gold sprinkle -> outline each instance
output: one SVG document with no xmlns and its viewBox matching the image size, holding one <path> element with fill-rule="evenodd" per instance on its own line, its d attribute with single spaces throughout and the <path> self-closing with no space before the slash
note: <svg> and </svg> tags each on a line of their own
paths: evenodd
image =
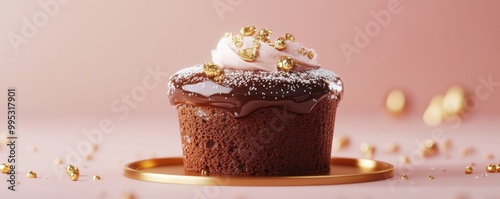
<svg viewBox="0 0 500 199">
<path fill-rule="evenodd" d="M 100 175 L 97 175 L 97 174 L 93 176 L 93 180 L 96 181 L 101 180 L 101 179 Z"/>
<path fill-rule="evenodd" d="M 494 155 L 490 153 L 486 153 L 488 154 L 485 154 L 485 158 L 486 160 L 490 160 L 494 159 Z"/>
<path fill-rule="evenodd" d="M 31 146 L 28 146 L 28 151 L 32 153 L 35 153 L 37 151 L 37 147 L 33 145 L 29 145 Z"/>
<path fill-rule="evenodd" d="M 406 105 L 406 98 L 404 93 L 402 90 L 394 89 L 396 90 L 392 90 L 388 95 L 386 101 L 386 109 L 391 113 L 397 115 L 403 113 Z"/>
<path fill-rule="evenodd" d="M 392 154 L 395 153 L 399 152 L 400 148 L 400 146 L 398 144 L 394 143 L 391 144 L 387 147 L 385 151 L 388 153 Z"/>
<path fill-rule="evenodd" d="M 473 172 L 473 168 L 471 166 L 467 166 L 466 168 L 465 166 L 465 174 L 472 174 Z"/>
<path fill-rule="evenodd" d="M 405 180 L 409 179 L 409 176 L 405 174 L 400 177 L 401 180 Z"/>
<path fill-rule="evenodd" d="M 500 172 L 500 164 L 497 164 L 496 169 L 497 172 Z"/>
<path fill-rule="evenodd" d="M 244 61 L 251 62 L 255 61 L 257 58 L 258 53 L 257 48 L 253 47 L 255 48 L 247 48 L 238 50 L 238 54 Z"/>
<path fill-rule="evenodd" d="M 443 121 L 443 117 L 444 115 L 442 104 L 443 105 L 444 96 L 442 95 L 436 95 L 438 96 L 433 97 L 423 115 L 423 121 L 429 126 L 438 126 Z"/>
<path fill-rule="evenodd" d="M 399 156 L 399 161 L 404 164 L 409 164 L 410 162 L 410 158 L 407 156 L 401 156 L 400 158 Z"/>
<path fill-rule="evenodd" d="M 467 100 L 465 91 L 462 87 L 458 86 L 453 86 L 448 89 L 448 90 L 443 99 L 443 109 L 446 117 L 458 115 L 463 112 L 466 107 L 467 103 Z"/>
<path fill-rule="evenodd" d="M 278 70 L 287 72 L 293 69 L 297 64 L 297 62 L 293 59 L 289 57 L 282 57 L 279 61 L 276 66 L 277 66 Z"/>
<path fill-rule="evenodd" d="M 350 139 L 346 136 L 341 136 L 339 137 L 334 137 L 333 140 L 333 145 L 332 143 L 333 149 L 334 151 L 338 151 L 342 150 L 346 148 L 350 145 Z"/>
<path fill-rule="evenodd" d="M 64 161 L 60 158 L 55 158 L 53 161 L 53 163 L 57 165 L 61 165 L 63 162 Z"/>
<path fill-rule="evenodd" d="M 225 38 L 232 37 L 232 33 L 230 32 L 226 32 L 224 35 Z"/>
<path fill-rule="evenodd" d="M 88 160 L 92 160 L 92 156 L 89 154 L 84 156 L 85 160 L 90 161 Z"/>
<path fill-rule="evenodd" d="M 292 42 L 295 42 L 295 38 L 292 34 L 288 33 L 285 34 L 285 39 Z"/>
<path fill-rule="evenodd" d="M 274 43 L 274 48 L 278 50 L 282 50 L 286 48 L 287 44 L 286 46 L 286 42 L 285 38 L 281 37 L 280 37 L 276 39 Z"/>
<path fill-rule="evenodd" d="M 207 170 L 203 169 L 202 169 L 200 173 L 201 175 L 205 176 L 209 175 L 209 172 Z"/>
<path fill-rule="evenodd" d="M 240 30 L 240 34 L 244 36 L 253 36 L 256 32 L 256 27 L 254 26 L 248 26 L 250 27 L 245 27 Z"/>
<path fill-rule="evenodd" d="M 8 138 L 7 133 L 3 133 L 1 134 L 0 135 L 0 143 L 1 145 L 5 145 L 9 143 L 9 139 Z"/>
<path fill-rule="evenodd" d="M 360 149 L 363 154 L 365 158 L 373 158 L 375 152 L 375 148 L 374 146 L 367 143 L 363 143 L 362 145 L 361 143 Z"/>
<path fill-rule="evenodd" d="M 3 164 L 1 164 L 0 167 L 0 171 L 4 174 L 5 174 L 9 173 L 11 169 L 9 164 L 5 163 Z"/>
<path fill-rule="evenodd" d="M 429 139 L 425 141 L 423 145 L 422 145 L 420 150 L 422 154 L 426 157 L 432 156 L 438 154 L 438 143 L 431 139 Z"/>
<path fill-rule="evenodd" d="M 27 175 L 27 178 L 37 178 L 37 173 L 33 171 L 29 171 Z"/>
<path fill-rule="evenodd" d="M 460 151 L 460 155 L 463 157 L 466 157 L 474 153 L 475 151 L 476 150 L 472 147 L 469 147 L 465 148 Z"/>
<path fill-rule="evenodd" d="M 297 49 L 297 52 L 302 55 L 306 55 L 307 53 L 306 49 L 302 47 L 302 48 Z"/>
<path fill-rule="evenodd" d="M 440 146 L 442 146 L 443 151 L 448 151 L 453 147 L 453 143 L 450 139 L 446 139 Z"/>
<path fill-rule="evenodd" d="M 429 180 L 434 180 L 434 176 L 430 175 L 428 177 Z"/>
<path fill-rule="evenodd" d="M 122 196 L 123 199 L 135 199 L 136 198 L 134 194 L 133 193 L 127 192 L 128 193 L 124 193 Z"/>
<path fill-rule="evenodd" d="M 490 173 L 496 172 L 497 170 L 496 165 L 494 164 L 490 164 L 486 167 L 486 171 Z"/>
</svg>

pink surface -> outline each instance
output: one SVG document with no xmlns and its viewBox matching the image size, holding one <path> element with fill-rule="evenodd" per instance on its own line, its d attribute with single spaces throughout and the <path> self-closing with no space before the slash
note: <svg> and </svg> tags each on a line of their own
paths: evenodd
<svg viewBox="0 0 500 199">
<path fill-rule="evenodd" d="M 365 2 L 343 0 L 333 1 L 284 1 L 207 0 L 198 2 L 186 1 L 117 1 L 21 0 L 23 1 L 0 1 L 0 90 L 14 85 L 18 90 L 19 160 L 20 182 L 19 191 L 11 194 L 0 182 L 0 195 L 24 198 L 39 195 L 115 198 L 128 191 L 133 192 L 139 198 L 151 198 L 159 194 L 176 198 L 193 198 L 207 190 L 209 194 L 199 198 L 262 198 L 268 196 L 294 198 L 310 197 L 314 193 L 319 198 L 395 198 L 402 195 L 417 198 L 437 196 L 479 198 L 500 198 L 495 188 L 499 185 L 500 173 L 474 179 L 476 175 L 482 176 L 486 162 L 484 153 L 492 153 L 495 157 L 490 163 L 500 163 L 498 149 L 493 142 L 499 139 L 500 99 L 500 59 L 498 47 L 500 46 L 499 1 L 444 0 L 440 1 L 384 0 Z M 353 142 L 351 148 L 333 155 L 360 157 L 358 146 L 363 142 L 373 143 L 380 150 L 374 158 L 398 165 L 398 155 L 383 154 L 382 147 L 395 141 L 402 146 L 402 154 L 411 154 L 417 147 L 414 141 L 432 138 L 432 132 L 442 129 L 455 145 L 448 159 L 445 154 L 413 164 L 414 170 L 399 169 L 410 175 L 410 180 L 404 181 L 399 180 L 335 186 L 299 187 L 226 187 L 215 188 L 149 183 L 127 179 L 121 174 L 124 163 L 144 158 L 181 155 L 176 114 L 166 100 L 166 82 L 169 75 L 182 68 L 209 61 L 211 51 L 225 31 L 235 32 L 247 25 L 274 29 L 272 38 L 290 31 L 301 42 L 317 51 L 322 65 L 340 75 L 345 82 L 345 97 L 339 108 L 336 135 L 349 135 Z M 443 93 L 452 85 L 462 85 L 476 101 L 476 106 L 460 126 L 426 127 L 420 117 L 433 95 Z M 86 138 L 83 133 L 99 127 L 99 122 L 110 119 L 116 129 L 104 135 L 98 151 L 93 154 L 93 160 L 80 163 L 84 174 L 78 183 L 59 179 L 51 167 L 53 158 L 67 156 Z M 410 103 L 408 111 L 402 118 L 393 119 L 384 112 L 384 97 L 392 88 L 400 88 L 407 93 Z M 0 134 L 6 130 L 6 93 L 0 96 Z M 474 175 L 464 175 L 462 169 L 473 161 L 478 167 Z M 458 155 L 460 150 L 473 145 L 477 151 L 464 159 Z M 37 170 L 40 179 L 27 179 L 24 176 L 30 170 Z M 0 163 L 5 162 L 7 152 L 4 145 L 0 147 Z M 98 183 L 89 179 L 96 172 L 104 179 Z M 39 150 L 33 154 L 26 150 L 32 144 Z M 437 178 L 432 181 L 426 179 L 431 173 Z M 213 6 L 225 7 L 226 11 L 221 11 Z M 11 43 L 14 34 L 18 43 Z"/>
</svg>

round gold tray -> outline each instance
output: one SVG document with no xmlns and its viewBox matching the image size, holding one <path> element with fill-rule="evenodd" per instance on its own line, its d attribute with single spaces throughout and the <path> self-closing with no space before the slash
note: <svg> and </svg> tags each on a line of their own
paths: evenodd
<svg viewBox="0 0 500 199">
<path fill-rule="evenodd" d="M 332 158 L 331 161 L 330 173 L 322 175 L 298 176 L 241 176 L 219 175 L 212 174 L 208 175 L 202 175 L 199 173 L 185 171 L 183 167 L 183 160 L 179 156 L 172 158 L 166 158 L 150 159 L 133 162 L 126 165 L 124 169 L 124 175 L 129 178 L 145 181 L 178 184 L 201 185 L 236 186 L 285 186 L 326 185 L 355 183 L 382 180 L 393 177 L 394 173 L 392 165 L 388 163 L 366 159 L 342 158 Z"/>
</svg>

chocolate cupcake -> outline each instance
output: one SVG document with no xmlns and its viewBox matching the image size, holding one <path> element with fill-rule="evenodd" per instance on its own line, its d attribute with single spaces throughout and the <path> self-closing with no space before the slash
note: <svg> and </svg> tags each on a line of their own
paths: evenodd
<svg viewBox="0 0 500 199">
<path fill-rule="evenodd" d="M 332 72 L 322 69 L 316 60 L 317 54 L 296 41 L 294 37 L 288 33 L 274 41 L 270 40 L 271 30 L 263 29 L 256 33 L 254 26 L 243 28 L 238 36 L 228 33 L 219 41 L 216 49 L 212 51 L 212 62 L 183 69 L 174 74 L 170 79 L 168 90 L 169 102 L 177 108 L 179 118 L 183 151 L 184 166 L 187 171 L 215 174 L 240 175 L 311 175 L 329 172 L 336 109 L 342 96 L 343 88 L 342 80 Z"/>
</svg>

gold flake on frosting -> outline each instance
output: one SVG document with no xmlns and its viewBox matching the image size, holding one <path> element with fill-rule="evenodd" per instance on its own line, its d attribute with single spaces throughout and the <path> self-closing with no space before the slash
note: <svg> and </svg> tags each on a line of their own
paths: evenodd
<svg viewBox="0 0 500 199">
<path fill-rule="evenodd" d="M 278 70 L 287 72 L 293 69 L 297 64 L 297 62 L 293 59 L 289 57 L 282 57 L 279 61 L 276 66 L 277 66 Z"/>
<path fill-rule="evenodd" d="M 278 50 L 282 50 L 286 48 L 286 42 L 285 38 L 281 37 L 280 37 L 276 39 L 274 43 L 274 48 L 276 48 Z"/>
<path fill-rule="evenodd" d="M 295 42 L 295 37 L 290 33 L 286 33 L 285 35 L 285 39 L 292 42 Z"/>
<path fill-rule="evenodd" d="M 248 26 L 250 27 L 245 27 L 240 30 L 240 34 L 244 36 L 253 36 L 256 32 L 256 27 L 254 26 Z"/>
<path fill-rule="evenodd" d="M 314 56 L 313 52 L 306 49 L 302 47 L 303 48 L 297 49 L 297 52 L 301 55 L 306 56 L 310 59 L 314 58 Z"/>
<path fill-rule="evenodd" d="M 290 33 L 286 33 L 283 37 L 279 37 L 272 41 L 270 37 L 273 32 L 271 29 L 260 29 L 258 32 L 256 26 L 248 26 L 240 29 L 240 34 L 235 34 L 228 32 L 224 35 L 225 38 L 229 38 L 231 42 L 236 48 L 236 52 L 241 59 L 247 62 L 252 62 L 256 61 L 259 55 L 259 50 L 261 45 L 261 42 L 281 51 L 287 48 L 287 42 L 295 42 L 295 37 Z M 224 77 L 222 68 L 210 62 L 203 65 L 205 73 L 208 77 L 214 78 L 214 80 L 221 79 Z M 287 56 L 285 57 L 281 57 L 276 64 L 277 69 L 281 71 L 290 71 L 299 64 L 299 61 Z M 307 49 L 303 47 L 297 50 L 297 53 L 310 59 L 313 59 L 315 55 L 313 51 Z M 253 47 L 244 46 L 245 37 L 253 37 Z"/>
<path fill-rule="evenodd" d="M 238 50 L 238 53 L 241 58 L 246 61 L 251 62 L 256 60 L 257 58 L 258 49 L 255 47 L 251 48 L 247 48 Z"/>
<path fill-rule="evenodd" d="M 216 81 L 221 81 L 224 77 L 224 73 L 222 68 L 211 62 L 203 64 L 203 68 L 204 72 L 207 77 L 212 78 Z"/>
</svg>

